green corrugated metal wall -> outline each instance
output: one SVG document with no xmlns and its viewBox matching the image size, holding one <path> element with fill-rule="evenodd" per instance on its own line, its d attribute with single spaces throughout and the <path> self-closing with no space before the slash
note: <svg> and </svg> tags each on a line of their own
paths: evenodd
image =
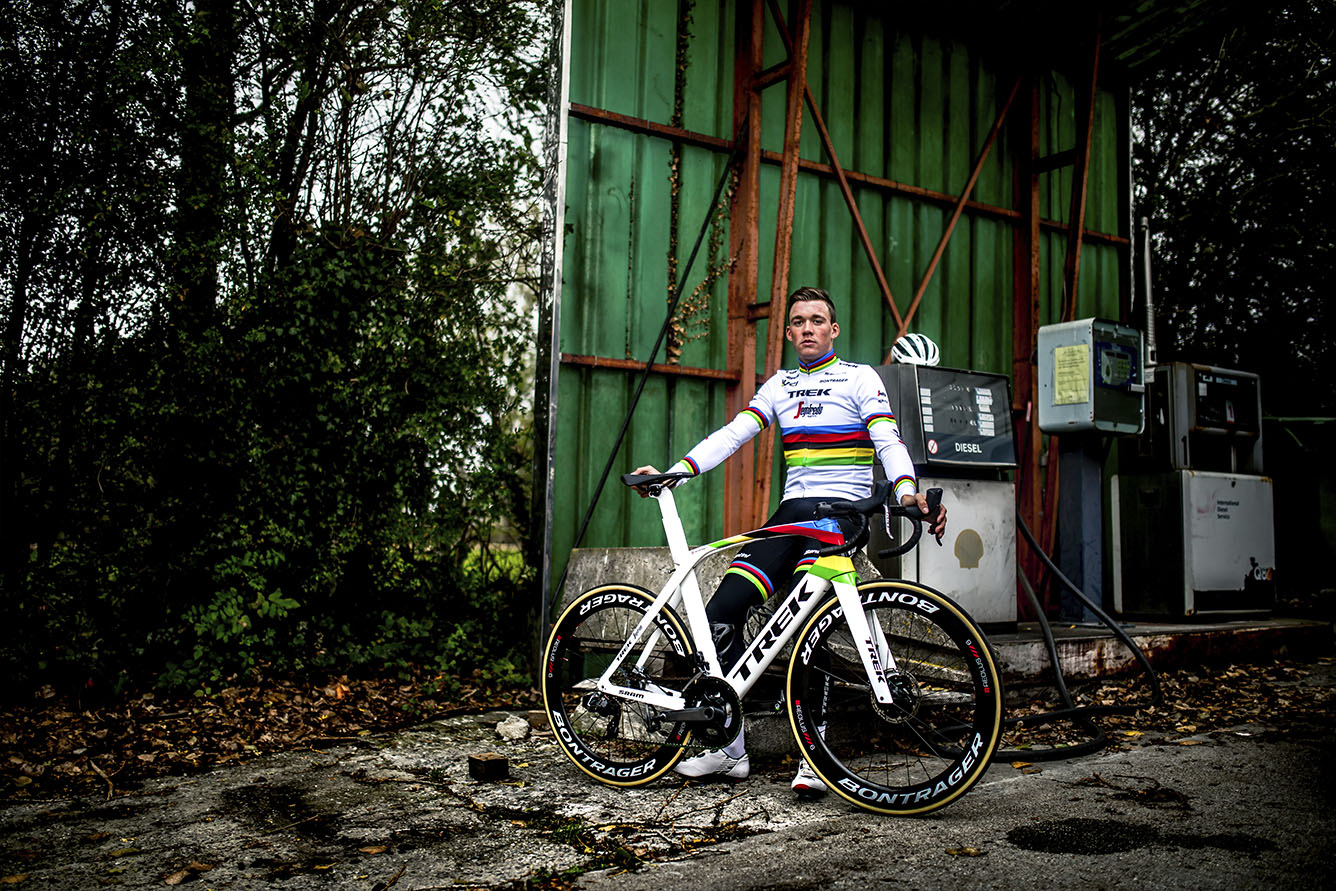
<svg viewBox="0 0 1336 891">
<path fill-rule="evenodd" d="M 984 51 L 930 31 L 901 29 L 881 5 L 816 1 L 807 75 L 844 168 L 954 195 L 960 193 L 1011 83 Z M 560 348 L 564 353 L 645 360 L 666 312 L 671 245 L 671 145 L 667 140 L 573 118 L 569 122 Z M 570 101 L 664 124 L 673 122 L 678 35 L 688 14 L 681 127 L 731 140 L 735 3 L 575 0 L 572 13 Z M 944 365 L 1010 373 L 1013 284 L 1012 226 L 1005 221 L 967 214 L 959 224 L 911 326 L 941 344 Z M 849 360 L 878 363 L 894 338 L 894 327 L 835 181 L 802 172 L 797 189 L 790 285 L 818 284 L 836 299 L 842 331 L 836 351 Z M 560 369 L 552 541 L 553 577 L 559 575 L 635 388 L 636 374 L 566 364 Z M 664 468 L 725 420 L 723 382 L 653 375 L 613 471 L 617 475 L 645 462 Z M 903 313 L 950 217 L 950 208 L 854 185 L 856 201 Z M 1121 235 L 1120 172 L 1126 161 L 1121 102 L 1102 90 L 1097 101 L 1086 228 Z M 662 545 L 657 511 L 627 491 L 613 478 L 601 498 L 584 541 L 585 546 Z M 727 159 L 722 153 L 682 147 L 675 255 L 684 265 Z M 1118 318 L 1122 264 L 1117 247 L 1084 245 L 1077 315 Z M 1075 96 L 1071 81 L 1055 71 L 1041 83 L 1041 154 L 1070 149 L 1076 140 Z M 682 366 L 725 368 L 727 276 L 715 283 L 703 323 L 681 352 Z M 680 491 L 678 502 L 690 541 L 721 536 L 722 487 L 717 474 Z M 982 170 L 973 199 L 1012 208 L 1014 147 L 1004 130 Z M 779 168 L 762 165 L 759 295 L 770 291 Z M 1064 260 L 1065 233 L 1043 235 L 1043 322 L 1056 320 Z M 1073 175 L 1069 166 L 1041 178 L 1042 217 L 1066 221 Z M 763 93 L 764 149 L 782 149 L 785 90 L 782 82 Z M 801 157 L 827 162 L 810 115 L 803 123 Z M 783 44 L 767 14 L 765 67 L 785 59 Z M 708 262 L 702 251 L 685 289 L 700 283 Z M 729 249 L 725 218 L 722 254 Z"/>
</svg>

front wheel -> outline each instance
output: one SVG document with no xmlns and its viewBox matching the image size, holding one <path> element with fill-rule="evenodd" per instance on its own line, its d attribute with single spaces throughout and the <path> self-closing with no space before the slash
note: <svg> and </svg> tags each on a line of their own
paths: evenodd
<svg viewBox="0 0 1336 891">
<path fill-rule="evenodd" d="M 820 606 L 796 639 L 788 673 L 787 702 L 792 728 L 806 759 L 834 792 L 860 807 L 885 814 L 912 815 L 929 812 L 955 801 L 983 775 L 999 741 L 1003 704 L 1000 676 L 983 634 L 963 610 L 944 595 L 920 584 L 885 579 L 864 584 L 857 589 L 870 625 L 880 628 L 891 657 L 883 667 L 894 697 L 891 703 L 877 702 L 838 599 Z"/>
<path fill-rule="evenodd" d="M 620 786 L 637 786 L 663 775 L 680 759 L 690 734 L 685 724 L 659 722 L 654 708 L 637 702 L 607 697 L 595 689 L 598 681 L 653 603 L 654 597 L 642 589 L 626 585 L 604 585 L 584 593 L 567 607 L 553 629 L 544 656 L 542 687 L 545 708 L 559 746 L 581 770 L 603 783 Z M 695 648 L 682 622 L 672 610 L 665 608 L 656 615 L 654 630 L 648 632 L 639 649 L 631 652 L 612 679 L 620 685 L 645 690 L 663 688 L 681 691 L 692 677 Z"/>
</svg>

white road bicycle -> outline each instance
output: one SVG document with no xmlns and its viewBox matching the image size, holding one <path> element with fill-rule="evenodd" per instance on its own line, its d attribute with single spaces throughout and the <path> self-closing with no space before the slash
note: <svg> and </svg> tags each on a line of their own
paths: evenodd
<svg viewBox="0 0 1336 891">
<path fill-rule="evenodd" d="M 887 578 L 860 582 L 850 556 L 867 538 L 868 516 L 884 508 L 888 532 L 892 515 L 911 519 L 912 536 L 884 556 L 912 550 L 922 536 L 921 511 L 887 504 L 891 484 L 879 481 L 869 499 L 822 504 L 816 521 L 762 528 L 690 550 L 668 485 L 687 474 L 623 475 L 623 483 L 646 490 L 659 504 L 675 570 L 657 594 L 632 584 L 605 584 L 583 593 L 564 609 L 547 642 L 542 685 L 545 707 L 559 745 L 580 770 L 610 786 L 636 786 L 663 776 L 685 754 L 730 743 L 742 727 L 742 700 L 791 639 L 795 642 L 786 675 L 784 698 L 792 731 L 803 756 L 831 790 L 861 808 L 892 815 L 920 815 L 954 802 L 981 777 L 998 744 L 1004 704 L 999 673 L 983 633 L 962 608 L 940 592 L 915 582 Z M 730 672 L 721 672 L 695 571 L 706 556 L 754 539 L 799 534 L 819 544 L 819 556 L 775 608 Z M 927 492 L 934 515 L 941 490 Z M 856 534 L 841 533 L 840 519 Z"/>
</svg>

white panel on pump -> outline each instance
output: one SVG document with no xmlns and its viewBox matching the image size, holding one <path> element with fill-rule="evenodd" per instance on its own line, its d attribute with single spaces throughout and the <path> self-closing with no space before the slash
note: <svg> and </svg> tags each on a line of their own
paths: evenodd
<svg viewBox="0 0 1336 891">
<path fill-rule="evenodd" d="M 1014 484 L 1008 481 L 937 478 L 919 478 L 920 491 L 939 486 L 944 490 L 943 500 L 948 509 L 947 532 L 940 547 L 925 530 L 918 548 L 901 558 L 900 574 L 906 579 L 920 582 L 948 595 L 983 625 L 1017 622 L 1016 577 L 1016 536 Z M 909 521 L 901 520 L 900 542 L 910 534 Z"/>
</svg>

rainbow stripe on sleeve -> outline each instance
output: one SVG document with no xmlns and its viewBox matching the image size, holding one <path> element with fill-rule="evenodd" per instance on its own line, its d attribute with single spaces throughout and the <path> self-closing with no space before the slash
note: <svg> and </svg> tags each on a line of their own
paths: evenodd
<svg viewBox="0 0 1336 891">
<path fill-rule="evenodd" d="M 746 407 L 738 414 L 741 416 L 747 416 L 756 421 L 762 430 L 766 429 L 770 424 L 769 420 L 761 413 L 750 407 Z"/>
</svg>

